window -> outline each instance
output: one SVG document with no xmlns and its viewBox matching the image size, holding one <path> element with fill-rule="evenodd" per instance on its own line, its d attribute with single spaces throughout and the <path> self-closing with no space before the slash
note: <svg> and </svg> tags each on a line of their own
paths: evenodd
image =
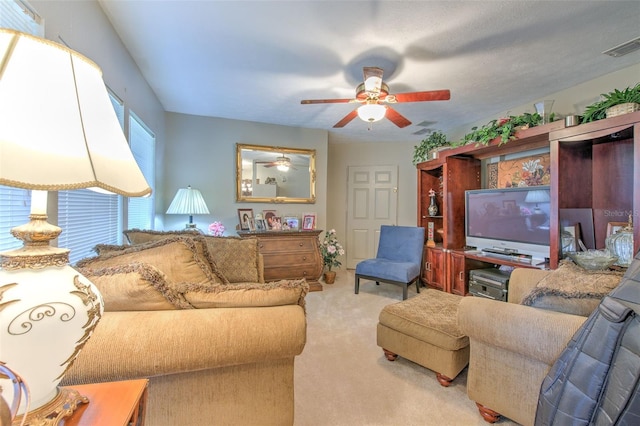
<svg viewBox="0 0 640 426">
<path fill-rule="evenodd" d="M 31 194 L 29 190 L 0 186 L 0 251 L 15 249 L 22 247 L 22 242 L 10 235 L 10 228 L 27 223 L 30 212 Z M 32 8 L 20 0 L 14 1 L 0 1 L 0 27 L 9 28 L 39 36 L 44 35 L 44 28 L 42 24 L 42 20 Z"/>
<path fill-rule="evenodd" d="M 129 118 L 129 142 L 136 161 L 148 183 L 154 191 L 155 169 L 155 136 L 135 114 L 130 113 Z M 154 208 L 155 190 L 150 197 L 144 197 L 128 198 L 127 228 L 130 229 L 136 228 L 141 229 L 153 229 Z"/>
</svg>

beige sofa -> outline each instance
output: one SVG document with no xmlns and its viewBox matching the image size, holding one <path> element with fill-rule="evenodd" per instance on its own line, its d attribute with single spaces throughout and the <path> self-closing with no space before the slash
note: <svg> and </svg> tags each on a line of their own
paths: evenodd
<svg viewBox="0 0 640 426">
<path fill-rule="evenodd" d="M 565 264 L 553 272 L 524 268 L 513 270 L 509 284 L 508 303 L 477 297 L 465 297 L 460 303 L 458 313 L 458 324 L 462 333 L 468 336 L 470 341 L 470 356 L 467 383 L 467 391 L 469 398 L 476 402 L 482 416 L 489 422 L 495 422 L 501 414 L 522 425 L 533 425 L 540 386 L 545 376 L 568 342 L 603 296 L 611 291 L 620 281 L 622 273 L 580 271 L 576 265 Z M 522 306 L 522 301 L 528 302 L 533 306 Z"/>
<path fill-rule="evenodd" d="M 144 378 L 149 378 L 147 414 L 147 425 L 292 425 L 294 417 L 294 358 L 302 352 L 306 341 L 306 323 L 304 299 L 309 287 L 304 280 L 261 284 L 261 263 L 256 242 L 230 238 L 202 241 L 213 237 L 171 236 L 131 247 L 100 247 L 100 256 L 79 262 L 77 268 L 97 285 L 105 299 L 105 312 L 94 333 L 63 380 L 64 385 Z M 255 282 L 233 282 L 221 273 L 226 264 L 228 275 L 256 277 Z M 227 262 L 215 262 L 210 253 L 226 254 L 230 254 Z"/>
</svg>

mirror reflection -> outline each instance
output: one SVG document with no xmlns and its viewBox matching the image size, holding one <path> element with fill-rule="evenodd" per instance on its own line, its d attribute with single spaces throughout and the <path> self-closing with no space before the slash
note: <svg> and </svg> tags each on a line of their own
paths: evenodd
<svg viewBox="0 0 640 426">
<path fill-rule="evenodd" d="M 236 200 L 241 202 L 315 203 L 315 150 L 242 144 L 237 144 L 237 165 Z"/>
</svg>

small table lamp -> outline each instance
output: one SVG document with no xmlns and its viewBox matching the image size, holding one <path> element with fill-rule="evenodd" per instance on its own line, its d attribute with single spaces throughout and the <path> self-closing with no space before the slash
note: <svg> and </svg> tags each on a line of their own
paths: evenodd
<svg viewBox="0 0 640 426">
<path fill-rule="evenodd" d="M 151 190 L 135 161 L 111 104 L 99 67 L 89 59 L 59 44 L 12 30 L 0 28 L 0 173 L 0 184 L 32 190 L 30 223 L 12 229 L 11 233 L 25 243 L 21 249 L 0 253 L 0 360 L 22 377 L 29 389 L 29 400 L 18 406 L 17 422 L 42 425 L 56 424 L 87 399 L 76 392 L 59 389 L 58 384 L 93 332 L 103 312 L 102 298 L 97 288 L 68 264 L 69 250 L 50 246 L 50 242 L 60 234 L 61 228 L 47 223 L 47 191 L 68 190 L 87 188 L 131 197 L 149 195 Z M 0 378 L 0 386 L 8 392 L 2 395 L 11 401 L 14 396 L 10 380 Z"/>
<path fill-rule="evenodd" d="M 186 188 L 182 188 L 178 190 L 166 213 L 169 214 L 180 214 L 189 215 L 189 223 L 186 224 L 186 229 L 196 229 L 196 224 L 193 223 L 193 215 L 198 214 L 210 214 L 207 206 L 200 191 L 189 186 Z"/>
</svg>

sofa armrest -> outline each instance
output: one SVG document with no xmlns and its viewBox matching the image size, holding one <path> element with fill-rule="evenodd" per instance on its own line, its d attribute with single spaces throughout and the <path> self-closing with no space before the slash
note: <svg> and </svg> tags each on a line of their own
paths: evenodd
<svg viewBox="0 0 640 426">
<path fill-rule="evenodd" d="M 461 332 L 470 338 L 473 346 L 473 340 L 478 340 L 490 345 L 502 348 L 508 351 L 541 361 L 549 365 L 553 364 L 574 334 L 587 318 L 568 314 L 510 303 L 506 303 L 478 297 L 465 297 L 461 302 L 458 309 L 458 324 Z"/>
<path fill-rule="evenodd" d="M 257 363 L 276 359 L 291 358 L 301 353 L 306 343 L 306 320 L 303 307 L 295 304 L 275 307 L 197 309 L 185 310 L 105 312 L 96 329 L 63 379 L 64 385 L 131 379 L 211 369 L 235 365 Z"/>
<path fill-rule="evenodd" d="M 526 295 L 545 277 L 553 271 L 528 268 L 517 268 L 512 271 L 509 281 L 508 302 L 511 303 L 520 304 Z"/>
</svg>

